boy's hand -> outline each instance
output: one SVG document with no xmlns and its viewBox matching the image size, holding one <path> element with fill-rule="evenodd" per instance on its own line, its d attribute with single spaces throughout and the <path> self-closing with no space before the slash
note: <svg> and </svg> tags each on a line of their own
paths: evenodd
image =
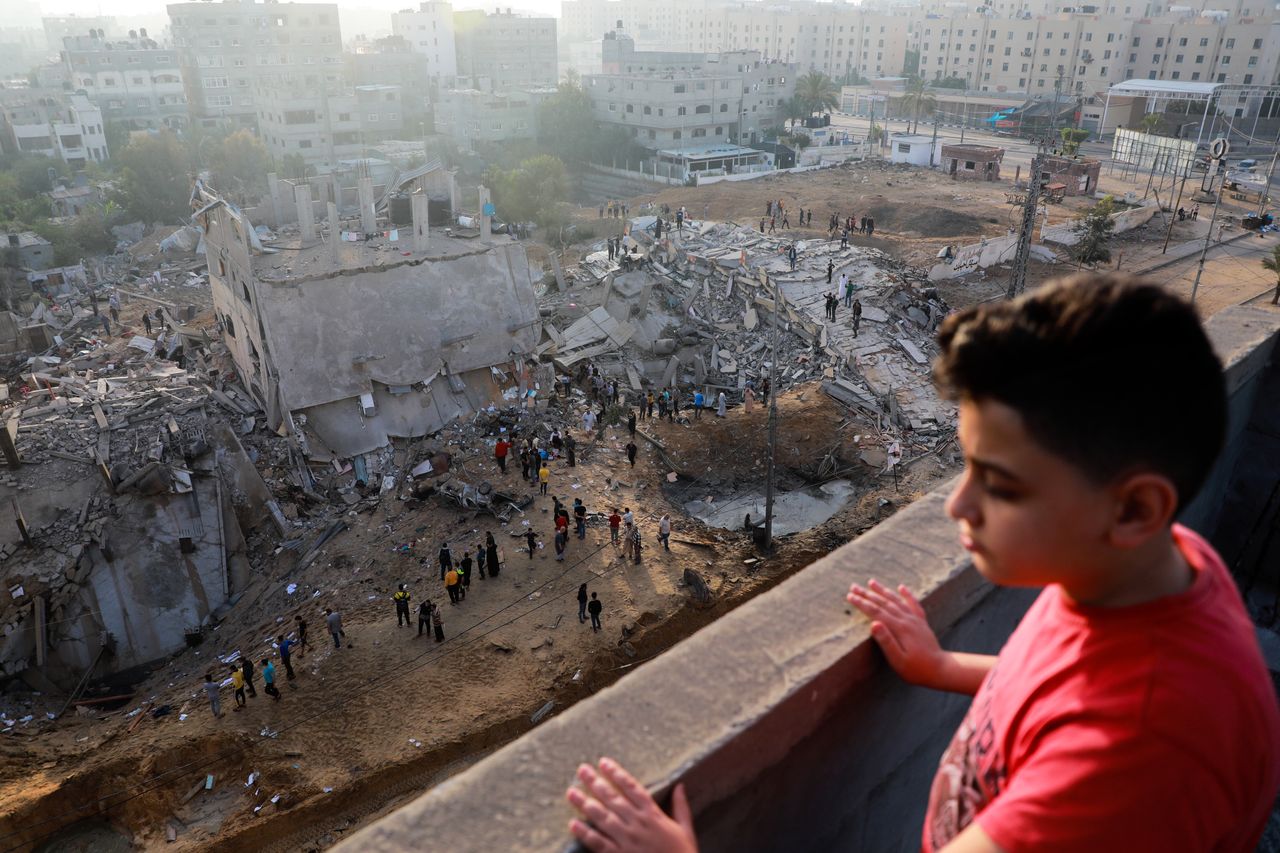
<svg viewBox="0 0 1280 853">
<path fill-rule="evenodd" d="M 580 765 L 577 776 L 582 788 L 570 787 L 565 797 L 590 823 L 574 818 L 569 825 L 570 832 L 584 846 L 595 853 L 698 853 L 691 810 L 682 784 L 675 787 L 672 800 L 673 816 L 667 816 L 641 784 L 611 758 L 601 758 L 598 771 L 587 764 Z"/>
<path fill-rule="evenodd" d="M 896 595 L 872 578 L 865 589 L 856 584 L 851 585 L 847 601 L 872 620 L 871 633 L 890 663 L 902 678 L 912 684 L 929 687 L 941 687 L 942 675 L 948 663 L 948 656 L 941 648 L 936 636 L 927 621 L 924 610 L 905 585 L 899 585 Z"/>
</svg>

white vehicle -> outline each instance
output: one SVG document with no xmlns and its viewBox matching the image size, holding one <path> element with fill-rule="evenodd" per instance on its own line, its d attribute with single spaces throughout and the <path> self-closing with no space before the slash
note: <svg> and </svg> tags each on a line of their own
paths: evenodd
<svg viewBox="0 0 1280 853">
<path fill-rule="evenodd" d="M 1247 171 L 1231 171 L 1224 177 L 1224 187 L 1230 190 L 1243 190 L 1255 192 L 1262 192 L 1266 187 L 1266 177 Z"/>
</svg>

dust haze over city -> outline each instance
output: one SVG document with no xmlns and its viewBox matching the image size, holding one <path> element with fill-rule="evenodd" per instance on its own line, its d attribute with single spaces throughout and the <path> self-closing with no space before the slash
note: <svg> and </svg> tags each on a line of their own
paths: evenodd
<svg viewBox="0 0 1280 853">
<path fill-rule="evenodd" d="M 1273 350 L 1280 327 L 1280 246 L 1273 223 L 1280 116 L 1280 10 L 1256 0 L 1076 4 L 1013 0 L 564 0 L 521 3 L 53 0 L 5 6 L 0 33 L 0 514 L 0 850 L 566 850 L 576 806 L 563 798 L 579 764 L 615 755 L 665 807 L 675 782 L 689 789 L 698 839 L 711 849 L 917 849 L 935 767 L 968 705 L 899 681 L 847 589 L 871 576 L 913 590 L 937 635 L 995 654 L 1031 599 L 984 582 L 941 505 L 965 468 L 957 403 L 934 386 L 940 327 L 961 311 L 1023 299 L 1070 272 L 1132 274 L 1193 304 L 1226 371 L 1233 415 L 1218 468 L 1183 519 L 1224 555 L 1275 676 L 1278 554 Z"/>
</svg>

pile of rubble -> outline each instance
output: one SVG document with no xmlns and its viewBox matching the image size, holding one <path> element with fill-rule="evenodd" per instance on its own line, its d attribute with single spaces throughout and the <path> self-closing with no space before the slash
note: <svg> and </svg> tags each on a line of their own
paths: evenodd
<svg viewBox="0 0 1280 853">
<path fill-rule="evenodd" d="M 630 220 L 628 272 L 605 251 L 592 252 L 563 278 L 565 286 L 544 295 L 540 303 L 546 336 L 538 352 L 570 374 L 589 361 L 633 395 L 672 386 L 740 400 L 749 386 L 758 390 L 772 369 L 779 389 L 821 379 L 832 396 L 887 428 L 910 430 L 924 436 L 949 434 L 954 424 L 954 408 L 938 398 L 931 384 L 929 366 L 935 329 L 949 309 L 920 270 L 906 267 L 879 250 L 824 240 L 795 240 L 728 223 L 687 223 L 683 230 L 654 241 L 649 217 Z M 837 291 L 841 274 L 849 276 L 862 312 L 856 334 L 850 309 L 841 304 L 834 322 L 826 315 L 826 295 Z M 797 256 L 793 269 L 788 252 L 794 244 Z"/>
</svg>

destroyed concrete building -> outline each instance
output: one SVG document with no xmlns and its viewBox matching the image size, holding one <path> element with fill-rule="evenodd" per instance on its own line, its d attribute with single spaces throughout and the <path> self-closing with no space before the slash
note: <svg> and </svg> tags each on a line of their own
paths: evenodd
<svg viewBox="0 0 1280 853">
<path fill-rule="evenodd" d="M 941 167 L 948 174 L 958 180 L 995 181 L 1000 179 L 1000 166 L 1006 150 L 998 147 L 965 143 L 963 144 L 944 144 L 941 148 Z"/>
<path fill-rule="evenodd" d="M 265 411 L 270 428 L 299 435 L 312 459 L 352 458 L 387 445 L 391 437 L 418 437 L 434 432 L 454 419 L 502 401 L 508 372 L 515 374 L 521 394 L 529 389 L 528 362 L 542 332 L 524 245 L 489 233 L 489 217 L 482 215 L 478 229 L 428 229 L 428 197 L 420 192 L 411 196 L 413 225 L 399 229 L 375 218 L 372 181 L 362 181 L 360 216 L 347 223 L 331 201 L 324 229 L 315 222 L 309 186 L 295 187 L 299 224 L 291 233 L 263 243 L 246 214 L 207 190 L 202 213 L 214 309 L 240 380 Z"/>
</svg>

